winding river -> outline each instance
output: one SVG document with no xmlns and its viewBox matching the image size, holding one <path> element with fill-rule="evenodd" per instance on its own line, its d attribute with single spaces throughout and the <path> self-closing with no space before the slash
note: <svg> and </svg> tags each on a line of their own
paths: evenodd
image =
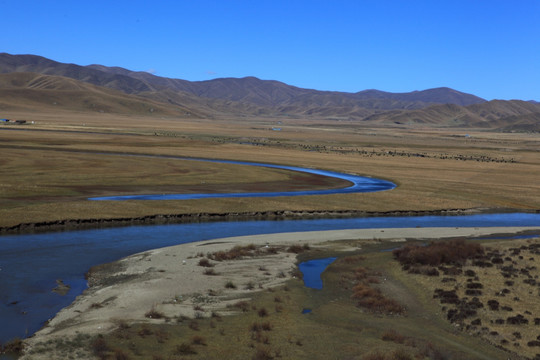
<svg viewBox="0 0 540 360">
<path fill-rule="evenodd" d="M 97 197 L 89 198 L 89 200 L 112 200 L 116 201 L 125 200 L 181 200 L 211 198 L 269 197 L 290 196 L 322 195 L 373 192 L 393 189 L 397 186 L 389 181 L 373 178 L 316 169 L 279 165 L 260 163 L 223 160 L 213 160 L 197 158 L 174 158 L 180 160 L 210 162 L 237 165 L 252 166 L 279 169 L 325 176 L 346 180 L 352 184 L 346 188 L 314 190 L 279 192 L 261 192 L 239 193 L 210 193 L 188 194 L 158 194 L 117 196 Z"/>
<path fill-rule="evenodd" d="M 0 342 L 19 337 L 29 336 L 40 328 L 62 308 L 68 306 L 86 287 L 84 275 L 91 266 L 112 261 L 136 253 L 156 248 L 222 237 L 288 232 L 351 229 L 426 227 L 478 227 L 501 226 L 540 226 L 540 214 L 515 213 L 511 214 L 493 214 L 458 216 L 379 217 L 332 219 L 262 221 L 245 221 L 198 223 L 136 226 L 34 234 L 10 235 L 0 236 L 0 318 L 4 326 L 0 326 Z M 352 182 L 351 188 L 337 189 L 347 192 L 376 191 L 392 189 L 395 185 L 386 181 L 307 169 L 271 165 L 246 163 L 251 165 L 272 167 L 342 177 Z M 65 296 L 51 291 L 56 285 L 57 278 L 72 288 Z M 282 196 L 336 193 L 322 190 L 313 192 L 285 193 L 278 195 L 250 194 L 250 196 Z M 92 200 L 127 200 L 127 197 L 113 198 L 95 198 Z M 361 184 L 371 185 L 373 190 L 361 189 Z M 225 194 L 229 196 L 247 196 L 243 194 Z M 154 194 L 143 199 L 154 199 Z M 206 194 L 212 197 L 216 194 Z"/>
</svg>

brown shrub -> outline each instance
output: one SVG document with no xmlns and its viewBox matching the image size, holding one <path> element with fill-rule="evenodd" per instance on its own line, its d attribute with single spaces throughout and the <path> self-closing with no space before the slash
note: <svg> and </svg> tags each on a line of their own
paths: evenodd
<svg viewBox="0 0 540 360">
<path fill-rule="evenodd" d="M 114 359 L 117 360 L 129 360 L 130 358 L 123 350 L 119 349 L 115 349 L 114 354 Z"/>
<path fill-rule="evenodd" d="M 433 242 L 426 246 L 408 244 L 403 247 L 393 251 L 394 257 L 403 265 L 423 265 L 438 266 L 442 264 L 462 264 L 468 259 L 474 258 L 484 254 L 484 249 L 480 244 L 474 243 L 466 243 L 464 239 L 458 239 L 454 240 Z"/>
<path fill-rule="evenodd" d="M 204 272 L 202 273 L 205 275 L 214 276 L 219 275 L 218 271 L 217 273 L 213 268 L 205 268 Z"/>
<path fill-rule="evenodd" d="M 251 244 L 244 246 L 236 246 L 231 249 L 227 251 L 219 251 L 208 255 L 209 258 L 218 261 L 222 261 L 238 259 L 248 256 L 255 256 L 259 254 L 255 245 Z"/>
<path fill-rule="evenodd" d="M 303 252 L 304 250 L 304 248 L 302 246 L 298 245 L 291 245 L 287 250 L 287 252 L 298 254 Z"/>
<path fill-rule="evenodd" d="M 0 354 L 4 353 L 8 353 L 15 354 L 17 355 L 22 353 L 24 346 L 23 341 L 19 338 L 17 337 L 5 343 L 3 347 L 2 347 L 0 343 Z"/>
<path fill-rule="evenodd" d="M 175 350 L 175 353 L 179 355 L 186 355 L 197 354 L 197 353 L 190 344 L 185 343 L 181 343 L 179 346 L 178 344 Z"/>
<path fill-rule="evenodd" d="M 108 345 L 104 339 L 100 336 L 99 336 L 93 340 L 90 345 L 91 345 L 92 352 L 100 359 L 105 359 L 107 356 L 107 354 L 110 349 Z"/>
<path fill-rule="evenodd" d="M 362 360 L 385 360 L 385 356 L 382 354 L 378 352 L 373 353 L 367 354 L 362 357 Z"/>
<path fill-rule="evenodd" d="M 197 331 L 200 329 L 199 324 L 196 320 L 191 320 L 188 326 L 189 326 L 190 329 Z"/>
<path fill-rule="evenodd" d="M 402 344 L 405 342 L 406 338 L 405 336 L 401 334 L 394 330 L 389 330 L 384 333 L 383 334 L 381 338 L 384 341 L 391 341 L 397 343 Z"/>
<path fill-rule="evenodd" d="M 250 307 L 249 303 L 245 301 L 240 301 L 232 305 L 234 307 L 239 309 L 243 312 L 245 312 L 249 311 Z"/>
<path fill-rule="evenodd" d="M 374 312 L 388 314 L 401 314 L 404 312 L 404 308 L 395 300 L 387 298 L 377 289 L 369 287 L 367 284 L 359 283 L 353 287 L 353 293 L 352 298 L 358 300 L 357 305 Z"/>
<path fill-rule="evenodd" d="M 145 317 L 155 319 L 160 319 L 165 317 L 165 315 L 163 313 L 156 310 L 154 309 L 156 308 L 152 308 L 152 309 L 145 313 Z"/>
<path fill-rule="evenodd" d="M 352 256 L 347 256 L 341 259 L 340 258 L 340 262 L 344 262 L 346 264 L 352 264 L 365 260 L 365 257 L 362 255 L 350 255 Z"/>
<path fill-rule="evenodd" d="M 201 258 L 203 259 L 200 259 L 198 265 L 204 267 L 212 267 L 215 266 L 211 263 L 210 263 L 209 259 L 205 258 Z"/>
<path fill-rule="evenodd" d="M 203 337 L 199 335 L 193 335 L 191 339 L 191 343 L 195 345 L 206 345 L 206 339 Z"/>
<path fill-rule="evenodd" d="M 269 348 L 267 347 L 258 346 L 256 351 L 252 358 L 254 360 L 269 360 L 274 358 L 271 356 L 271 352 Z"/>
<path fill-rule="evenodd" d="M 138 334 L 139 336 L 144 338 L 144 337 L 152 335 L 153 333 L 152 331 L 148 326 L 144 325 L 138 332 Z"/>
<path fill-rule="evenodd" d="M 156 338 L 159 344 L 160 343 L 165 343 L 169 338 L 169 334 L 165 331 L 161 330 L 157 330 L 155 333 Z"/>
</svg>

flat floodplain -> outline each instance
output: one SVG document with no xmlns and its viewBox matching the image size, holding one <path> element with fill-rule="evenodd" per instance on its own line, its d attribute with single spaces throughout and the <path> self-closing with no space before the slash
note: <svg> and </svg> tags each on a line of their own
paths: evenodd
<svg viewBox="0 0 540 360">
<path fill-rule="evenodd" d="M 535 210 L 540 208 L 540 142 L 537 134 L 492 132 L 479 129 L 422 128 L 418 127 L 367 128 L 350 121 L 260 118 L 189 119 L 61 112 L 53 114 L 30 112 L 9 114 L 12 118 L 24 118 L 30 122 L 25 125 L 1 125 L 0 141 L 3 153 L 0 180 L 0 225 L 5 227 L 19 224 L 70 219 L 133 217 L 163 214 L 215 213 L 294 210 L 299 211 L 355 210 L 380 212 L 458 209 L 504 209 Z M 169 159 L 134 157 L 128 154 L 156 155 L 249 161 L 317 168 L 375 177 L 392 181 L 399 186 L 391 191 L 358 194 L 248 199 L 213 199 L 170 201 L 132 201 L 124 203 L 87 201 L 87 197 L 126 194 L 253 191 L 336 187 L 345 186 L 343 182 L 273 169 L 255 169 L 251 167 L 193 162 Z M 281 131 L 271 130 L 278 123 Z M 126 155 L 109 156 L 106 152 Z"/>
</svg>

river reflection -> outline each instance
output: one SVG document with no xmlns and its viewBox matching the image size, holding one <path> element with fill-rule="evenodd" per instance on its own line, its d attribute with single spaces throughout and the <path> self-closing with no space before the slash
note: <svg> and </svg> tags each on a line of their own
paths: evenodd
<svg viewBox="0 0 540 360">
<path fill-rule="evenodd" d="M 37 331 L 47 319 L 51 318 L 62 308 L 70 304 L 85 288 L 84 274 L 93 265 L 112 261 L 141 251 L 184 243 L 223 237 L 288 232 L 372 228 L 439 227 L 530 226 L 540 226 L 540 214 L 497 214 L 458 216 L 382 217 L 335 219 L 265 221 L 221 222 L 144 226 L 139 226 L 37 234 L 0 236 L 0 317 L 3 326 L 0 326 L 0 343 L 15 337 L 24 337 Z M 62 279 L 64 283 L 71 286 L 71 290 L 64 297 L 51 291 L 56 285 L 56 279 Z"/>
</svg>

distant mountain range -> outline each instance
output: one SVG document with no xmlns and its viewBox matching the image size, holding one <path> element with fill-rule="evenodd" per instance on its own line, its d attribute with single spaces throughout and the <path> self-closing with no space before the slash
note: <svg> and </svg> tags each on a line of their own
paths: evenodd
<svg viewBox="0 0 540 360">
<path fill-rule="evenodd" d="M 255 77 L 235 78 L 222 78 L 206 81 L 192 81 L 159 77 L 146 72 L 137 72 L 118 67 L 108 67 L 101 65 L 82 66 L 74 64 L 61 63 L 35 55 L 12 55 L 0 52 L 0 110 L 40 106 L 62 108 L 71 110 L 128 113 L 152 113 L 166 115 L 205 117 L 230 116 L 275 116 L 344 119 L 377 125 L 390 125 L 395 126 L 417 124 L 437 126 L 479 127 L 518 131 L 540 131 L 540 103 L 532 101 L 490 101 L 445 87 L 405 93 L 392 93 L 375 90 L 366 90 L 355 93 L 316 90 L 299 88 L 275 80 L 261 80 Z"/>
</svg>

